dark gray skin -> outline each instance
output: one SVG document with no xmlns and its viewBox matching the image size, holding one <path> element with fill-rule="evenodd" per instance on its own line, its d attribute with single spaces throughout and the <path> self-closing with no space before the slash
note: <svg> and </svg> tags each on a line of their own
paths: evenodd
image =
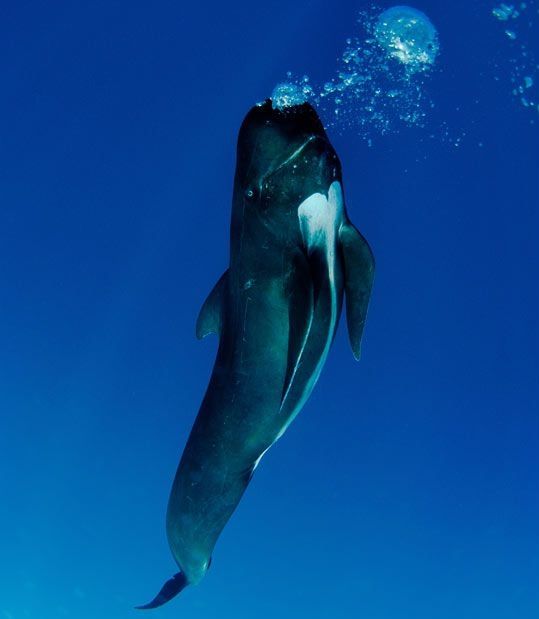
<svg viewBox="0 0 539 619">
<path fill-rule="evenodd" d="M 177 471 L 170 496 L 167 515 L 167 532 L 170 548 L 181 571 L 168 581 L 155 599 L 143 608 L 154 608 L 169 600 L 188 584 L 197 584 L 207 571 L 216 541 L 238 504 L 261 457 L 282 434 L 311 393 L 329 350 L 340 317 L 343 295 L 346 290 L 349 333 L 354 354 L 357 359 L 374 273 L 374 260 L 366 242 L 349 221 L 340 196 L 341 165 L 312 106 L 305 104 L 278 110 L 268 101 L 250 110 L 239 132 L 230 239 L 230 264 L 202 307 L 197 324 L 197 338 L 216 332 L 220 340 L 212 376 Z"/>
</svg>

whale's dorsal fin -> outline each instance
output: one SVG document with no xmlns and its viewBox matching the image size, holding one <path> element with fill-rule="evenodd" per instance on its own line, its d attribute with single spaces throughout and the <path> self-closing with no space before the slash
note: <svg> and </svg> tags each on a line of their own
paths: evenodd
<svg viewBox="0 0 539 619">
<path fill-rule="evenodd" d="M 228 279 L 228 269 L 220 278 L 206 299 L 200 311 L 196 325 L 196 335 L 199 340 L 212 333 L 220 335 L 222 319 L 222 308 L 225 291 Z"/>
<path fill-rule="evenodd" d="M 355 358 L 359 361 L 361 340 L 365 322 L 374 277 L 375 265 L 373 254 L 367 242 L 354 226 L 349 221 L 341 226 L 339 236 L 344 265 L 346 308 L 346 314 L 350 344 Z"/>
</svg>

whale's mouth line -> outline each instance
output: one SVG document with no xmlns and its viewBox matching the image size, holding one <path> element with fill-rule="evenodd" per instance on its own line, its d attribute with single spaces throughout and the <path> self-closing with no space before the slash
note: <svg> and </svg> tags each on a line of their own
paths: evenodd
<svg viewBox="0 0 539 619">
<path fill-rule="evenodd" d="M 314 134 L 310 136 L 293 152 L 282 162 L 274 168 L 270 169 L 261 179 L 261 185 L 270 177 L 289 164 L 299 157 L 309 144 L 317 140 L 321 140 L 327 142 L 325 138 L 319 135 Z"/>
</svg>

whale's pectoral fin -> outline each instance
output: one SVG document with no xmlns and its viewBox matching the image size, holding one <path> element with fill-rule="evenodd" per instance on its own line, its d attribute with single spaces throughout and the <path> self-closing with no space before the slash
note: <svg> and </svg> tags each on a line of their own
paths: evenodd
<svg viewBox="0 0 539 619">
<path fill-rule="evenodd" d="M 222 305 L 228 278 L 228 269 L 220 278 L 206 299 L 200 311 L 196 325 L 196 335 L 198 339 L 202 339 L 211 333 L 220 334 L 222 319 Z"/>
<path fill-rule="evenodd" d="M 302 401 L 307 385 L 318 378 L 320 363 L 327 353 L 329 335 L 332 331 L 335 307 L 335 296 L 330 275 L 327 253 L 324 249 L 313 247 L 305 258 L 308 271 L 306 276 L 297 276 L 296 281 L 296 300 L 289 313 L 289 340 L 288 363 L 286 377 L 287 381 L 284 388 L 280 411 L 287 415 L 297 409 L 298 403 Z"/>
<path fill-rule="evenodd" d="M 296 267 L 295 286 L 305 286 L 298 289 L 298 295 L 304 299 L 302 311 L 300 303 L 294 304 L 298 309 L 295 319 L 290 318 L 288 367 L 280 410 L 284 415 L 293 415 L 320 373 L 321 365 L 327 354 L 337 315 L 337 298 L 334 282 L 333 249 L 335 241 L 334 223 L 342 208 L 342 196 L 339 183 L 335 183 L 331 186 L 327 197 L 320 193 L 315 193 L 302 202 L 298 208 L 298 215 L 301 234 L 303 240 L 302 251 L 304 264 L 301 270 Z M 302 325 L 301 330 L 296 327 L 297 323 Z"/>
<path fill-rule="evenodd" d="M 375 264 L 372 252 L 367 242 L 352 224 L 348 222 L 342 225 L 339 234 L 344 266 L 347 323 L 350 342 L 355 359 L 359 360 L 361 342 L 374 276 Z"/>
<path fill-rule="evenodd" d="M 147 604 L 135 607 L 137 609 L 145 610 L 159 607 L 168 602 L 177 595 L 189 584 L 186 577 L 182 572 L 179 572 L 166 582 L 165 583 L 155 598 Z"/>
</svg>

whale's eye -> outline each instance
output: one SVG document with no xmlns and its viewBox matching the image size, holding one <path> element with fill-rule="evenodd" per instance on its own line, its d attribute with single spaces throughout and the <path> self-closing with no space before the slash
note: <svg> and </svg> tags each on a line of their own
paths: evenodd
<svg viewBox="0 0 539 619">
<path fill-rule="evenodd" d="M 255 189 L 252 187 L 248 187 L 245 192 L 245 196 L 248 200 L 252 201 L 255 197 Z"/>
</svg>

